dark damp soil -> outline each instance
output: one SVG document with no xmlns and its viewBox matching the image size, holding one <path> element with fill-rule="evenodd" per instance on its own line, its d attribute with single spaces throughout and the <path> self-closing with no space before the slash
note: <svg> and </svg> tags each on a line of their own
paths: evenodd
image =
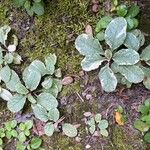
<svg viewBox="0 0 150 150">
<path fill-rule="evenodd" d="M 74 41 L 77 35 L 82 32 L 87 24 L 95 25 L 98 18 L 105 13 L 108 13 L 110 0 L 101 0 L 99 8 L 99 12 L 95 14 L 91 10 L 91 2 L 86 0 L 54 0 L 46 1 L 46 11 L 44 16 L 40 17 L 30 17 L 22 10 L 13 6 L 10 0 L 0 0 L 0 25 L 9 24 L 14 30 L 20 39 L 19 52 L 22 56 L 25 64 L 21 66 L 22 71 L 26 65 L 32 60 L 36 58 L 43 59 L 43 57 L 49 53 L 55 52 L 58 57 L 58 67 L 61 67 L 63 72 L 63 76 L 73 76 L 75 81 L 71 85 L 64 86 L 63 90 L 60 94 L 59 100 L 60 102 L 60 109 L 63 116 L 65 116 L 65 121 L 75 124 L 82 124 L 79 130 L 79 134 L 81 138 L 81 142 L 76 142 L 76 139 L 71 139 L 59 133 L 55 133 L 52 138 L 43 137 L 45 149 L 48 150 L 85 150 L 87 144 L 91 145 L 90 150 L 150 150 L 150 145 L 143 142 L 141 133 L 133 128 L 133 123 L 139 115 L 138 110 L 139 105 L 146 99 L 150 97 L 150 91 L 145 89 L 143 84 L 133 85 L 131 89 L 127 89 L 123 86 L 119 85 L 116 91 L 112 93 L 106 93 L 102 91 L 97 75 L 97 70 L 89 73 L 81 72 L 80 61 L 81 61 L 81 57 L 75 49 L 74 46 Z M 95 113 L 102 113 L 103 117 L 104 118 L 108 119 L 110 125 L 109 130 L 109 138 L 97 137 L 93 137 L 86 133 L 83 113 L 88 111 Z M 141 8 L 140 21 L 140 29 L 145 33 L 146 39 L 146 45 L 150 44 L 150 1 L 146 0 L 142 1 L 134 1 L 139 4 Z M 114 114 L 115 110 L 119 105 L 122 106 L 127 117 L 127 120 L 124 126 L 115 125 Z M 13 114 L 8 111 L 4 102 L 1 102 L 0 109 L 0 124 L 13 118 Z M 10 150 L 10 148 L 15 149 L 13 146 L 15 142 L 6 143 L 5 149 Z"/>
</svg>

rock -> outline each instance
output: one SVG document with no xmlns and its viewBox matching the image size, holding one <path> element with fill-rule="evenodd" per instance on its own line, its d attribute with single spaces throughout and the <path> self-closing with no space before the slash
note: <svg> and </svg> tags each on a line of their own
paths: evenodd
<svg viewBox="0 0 150 150">
<path fill-rule="evenodd" d="M 62 81 L 62 85 L 68 85 L 72 83 L 74 82 L 72 81 L 74 81 L 72 77 L 68 76 L 69 77 L 65 77 Z"/>
</svg>

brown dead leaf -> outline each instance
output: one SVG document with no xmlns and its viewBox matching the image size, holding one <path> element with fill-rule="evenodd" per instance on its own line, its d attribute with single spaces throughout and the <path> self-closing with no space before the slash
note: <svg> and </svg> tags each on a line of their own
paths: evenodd
<svg viewBox="0 0 150 150">
<path fill-rule="evenodd" d="M 62 80 L 62 85 L 68 85 L 72 83 L 74 82 L 72 81 L 74 81 L 72 77 L 68 76 L 66 77 Z"/>
<path fill-rule="evenodd" d="M 116 123 L 120 125 L 124 125 L 123 119 L 122 118 L 122 114 L 118 112 L 115 112 L 115 117 Z"/>
<path fill-rule="evenodd" d="M 92 27 L 89 25 L 88 24 L 85 28 L 85 33 L 88 35 L 93 36 L 93 34 Z"/>
</svg>

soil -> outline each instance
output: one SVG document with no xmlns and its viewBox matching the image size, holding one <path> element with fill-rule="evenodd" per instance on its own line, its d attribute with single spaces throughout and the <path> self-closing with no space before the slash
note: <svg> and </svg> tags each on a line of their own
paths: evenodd
<svg viewBox="0 0 150 150">
<path fill-rule="evenodd" d="M 133 123 L 139 115 L 138 110 L 139 105 L 143 103 L 146 98 L 150 98 L 150 91 L 145 89 L 143 84 L 133 85 L 131 89 L 127 89 L 126 87 L 119 85 L 116 91 L 112 93 L 106 93 L 102 91 L 97 75 L 98 71 L 94 71 L 89 73 L 83 72 L 81 70 L 80 64 L 81 56 L 76 52 L 73 44 L 76 36 L 84 30 L 85 25 L 90 23 L 92 25 L 96 23 L 97 18 L 105 12 L 109 7 L 110 0 L 104 1 L 105 10 L 102 10 L 103 6 L 103 2 L 98 6 L 99 12 L 95 14 L 91 10 L 91 3 L 84 0 L 75 0 L 74 2 L 70 2 L 70 0 L 56 0 L 46 1 L 46 15 L 40 18 L 33 17 L 29 17 L 26 12 L 13 6 L 9 0 L 0 0 L 0 6 L 2 13 L 0 10 L 0 25 L 3 25 L 7 23 L 11 25 L 19 38 L 20 42 L 19 49 L 25 63 L 26 64 L 21 66 L 22 71 L 26 65 L 32 60 L 38 57 L 38 58 L 42 59 L 44 55 L 55 51 L 59 56 L 60 60 L 58 64 L 62 69 L 64 76 L 72 76 L 74 79 L 74 83 L 65 86 L 59 97 L 60 105 L 59 107 L 63 116 L 65 116 L 65 121 L 75 124 L 81 124 L 79 132 L 82 141 L 78 142 L 74 139 L 71 139 L 59 133 L 54 134 L 53 138 L 43 137 L 44 143 L 45 150 L 84 150 L 89 143 L 90 147 L 89 150 L 150 150 L 150 145 L 142 141 L 142 134 L 133 127 Z M 98 137 L 94 137 L 87 133 L 85 129 L 83 112 L 101 113 L 104 118 L 108 119 L 110 125 L 109 128 L 109 138 Z M 140 21 L 140 29 L 145 33 L 146 39 L 146 45 L 150 44 L 150 16 L 149 12 L 150 4 L 149 0 L 141 1 L 134 1 L 139 4 L 141 8 Z M 127 120 L 124 126 L 120 126 L 115 123 L 114 114 L 115 110 L 119 105 L 122 106 L 127 117 Z M 0 124 L 14 117 L 6 108 L 6 104 L 1 101 L 0 112 Z M 14 150 L 14 147 L 9 145 L 15 145 L 15 142 L 6 144 L 5 150 Z M 50 5 L 56 5 L 57 10 L 50 10 Z M 70 11 L 69 6 L 76 10 L 72 13 Z M 82 12 L 78 5 L 78 2 L 84 11 Z M 63 2 L 64 4 L 63 8 L 59 8 Z M 60 15 L 55 16 L 55 11 Z M 55 35 L 59 37 L 54 37 Z"/>
</svg>

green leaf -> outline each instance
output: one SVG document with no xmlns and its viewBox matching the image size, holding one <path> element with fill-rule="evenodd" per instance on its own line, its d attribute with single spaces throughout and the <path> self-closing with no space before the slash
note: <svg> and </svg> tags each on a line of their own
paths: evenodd
<svg viewBox="0 0 150 150">
<path fill-rule="evenodd" d="M 101 84 L 102 87 L 104 91 L 109 92 L 111 92 L 115 90 L 117 85 L 117 80 L 113 72 L 109 67 L 108 64 L 102 68 L 101 69 L 98 76 L 99 76 L 99 77 Z"/>
<path fill-rule="evenodd" d="M 12 94 L 7 90 L 2 88 L 0 93 L 0 97 L 4 100 L 8 101 L 12 99 Z"/>
<path fill-rule="evenodd" d="M 16 84 L 16 92 L 19 92 L 17 93 L 25 95 L 29 92 L 24 85 L 19 82 L 19 83 Z"/>
<path fill-rule="evenodd" d="M 112 51 L 110 49 L 106 49 L 108 50 L 105 50 L 105 57 L 110 60 L 111 60 L 112 56 Z"/>
<path fill-rule="evenodd" d="M 125 18 L 127 22 L 127 29 L 130 30 L 134 28 L 134 19 L 130 17 L 127 17 Z"/>
<path fill-rule="evenodd" d="M 95 118 L 96 123 L 99 123 L 101 121 L 102 115 L 100 114 L 96 114 L 94 118 Z"/>
<path fill-rule="evenodd" d="M 27 97 L 29 101 L 33 104 L 37 103 L 36 102 L 36 99 L 30 94 L 28 94 L 28 97 Z"/>
<path fill-rule="evenodd" d="M 150 132 L 149 132 L 145 134 L 144 137 L 144 141 L 148 142 L 149 144 L 150 142 Z"/>
<path fill-rule="evenodd" d="M 88 56 L 91 55 L 96 54 L 94 55 L 102 54 L 103 56 L 104 52 L 98 40 L 99 39 L 94 39 L 93 37 L 86 34 L 82 34 L 78 36 L 75 42 L 75 46 L 76 48 L 80 53 L 80 54 Z"/>
<path fill-rule="evenodd" d="M 0 28 L 0 43 L 1 43 L 5 46 L 6 46 L 6 42 L 8 35 L 9 31 L 10 33 L 11 28 L 8 26 L 6 25 Z"/>
<path fill-rule="evenodd" d="M 105 37 L 105 33 L 102 31 L 100 32 L 96 35 L 96 38 L 100 41 L 104 41 Z"/>
<path fill-rule="evenodd" d="M 140 83 L 144 78 L 144 73 L 140 67 L 133 65 L 131 66 L 118 66 L 118 70 L 129 82 L 134 83 Z"/>
<path fill-rule="evenodd" d="M 141 115 L 147 115 L 149 113 L 150 107 L 149 106 L 142 105 L 139 107 L 139 111 L 143 114 Z"/>
<path fill-rule="evenodd" d="M 134 123 L 134 127 L 140 131 L 143 132 L 147 132 L 149 129 L 149 125 L 147 125 L 147 124 L 140 120 L 136 120 Z"/>
<path fill-rule="evenodd" d="M 3 141 L 0 137 L 0 146 L 4 145 L 3 144 Z"/>
<path fill-rule="evenodd" d="M 41 73 L 41 74 L 43 77 L 46 73 L 46 68 L 43 62 L 42 62 L 38 60 L 34 60 L 30 65 L 29 67 L 32 71 L 32 69 L 37 71 Z"/>
<path fill-rule="evenodd" d="M 13 112 L 17 112 L 21 110 L 23 108 L 26 101 L 26 96 L 21 95 L 17 94 L 13 96 L 11 100 L 7 102 L 7 106 L 9 110 Z"/>
<path fill-rule="evenodd" d="M 59 110 L 57 108 L 53 108 L 49 110 L 48 114 L 49 120 L 51 120 L 55 122 L 59 119 L 60 115 Z"/>
<path fill-rule="evenodd" d="M 45 78 L 45 79 L 42 83 L 42 87 L 46 89 L 47 89 L 51 88 L 53 83 L 53 79 L 50 77 L 49 77 Z"/>
<path fill-rule="evenodd" d="M 81 65 L 83 70 L 88 71 L 94 70 L 98 68 L 102 63 L 102 62 L 106 60 L 106 58 L 102 57 L 99 55 L 98 55 L 94 54 L 96 55 L 91 55 L 87 56 L 82 60 Z"/>
<path fill-rule="evenodd" d="M 136 30 L 132 30 L 132 33 L 137 37 L 140 42 L 140 46 L 143 46 L 145 42 L 145 37 L 143 33 L 138 29 L 134 29 Z"/>
<path fill-rule="evenodd" d="M 15 130 L 11 130 L 11 135 L 16 138 L 18 135 L 17 131 Z"/>
<path fill-rule="evenodd" d="M 96 32 L 100 32 L 101 30 L 106 28 L 108 24 L 112 21 L 112 18 L 109 16 L 105 16 L 101 18 L 97 24 L 95 30 Z"/>
<path fill-rule="evenodd" d="M 132 33 L 128 32 L 127 35 L 126 39 L 124 43 L 124 45 L 128 48 L 138 51 L 140 47 L 140 42 L 138 38 Z"/>
<path fill-rule="evenodd" d="M 21 143 L 23 142 L 17 141 L 16 148 L 16 150 L 25 150 L 26 148 L 26 146 Z"/>
<path fill-rule="evenodd" d="M 127 22 L 126 21 L 123 17 L 119 17 L 114 19 L 108 24 L 108 25 L 105 32 L 105 38 L 106 42 L 110 47 L 113 50 L 117 49 L 117 48 L 123 44 L 126 37 Z"/>
<path fill-rule="evenodd" d="M 96 129 L 95 121 L 93 117 L 91 118 L 87 121 L 87 125 L 89 125 L 89 131 L 91 134 L 95 134 L 94 133 Z"/>
<path fill-rule="evenodd" d="M 32 149 L 37 149 L 41 146 L 42 142 L 43 141 L 39 138 L 35 138 L 37 137 L 33 138 L 32 139 L 30 144 Z"/>
<path fill-rule="evenodd" d="M 21 64 L 22 59 L 20 55 L 16 53 L 13 53 L 13 63 L 16 64 Z"/>
<path fill-rule="evenodd" d="M 7 131 L 11 131 L 11 121 L 9 121 L 5 123 L 5 128 Z"/>
<path fill-rule="evenodd" d="M 144 86 L 148 89 L 150 89 L 150 69 L 145 67 L 142 67 L 142 69 L 144 73 L 144 78 L 143 82 Z"/>
<path fill-rule="evenodd" d="M 18 136 L 19 141 L 21 142 L 25 142 L 26 141 L 26 137 L 24 133 L 25 132 L 20 132 Z"/>
<path fill-rule="evenodd" d="M 47 122 L 49 118 L 48 119 L 48 114 L 45 108 L 38 104 L 34 105 L 32 105 L 32 108 L 36 118 L 37 118 L 44 122 Z"/>
<path fill-rule="evenodd" d="M 31 120 L 27 120 L 25 123 L 26 129 L 31 129 L 33 126 L 33 121 Z"/>
<path fill-rule="evenodd" d="M 108 128 L 108 121 L 106 120 L 101 120 L 98 125 L 98 126 L 100 129 L 101 130 Z"/>
<path fill-rule="evenodd" d="M 108 131 L 106 129 L 102 129 L 101 131 L 100 129 L 100 134 L 106 137 L 108 137 Z"/>
<path fill-rule="evenodd" d="M 6 83 L 9 82 L 9 81 L 11 77 L 11 68 L 10 70 L 9 66 L 6 65 L 6 66 L 1 69 L 0 72 L 0 77 L 2 81 Z"/>
<path fill-rule="evenodd" d="M 64 134 L 68 136 L 69 137 L 73 137 L 77 136 L 77 131 L 76 127 L 68 123 L 64 123 L 66 124 L 63 124 L 62 129 Z"/>
<path fill-rule="evenodd" d="M 37 103 L 41 105 L 48 110 L 50 110 L 57 107 L 58 105 L 58 101 L 57 100 L 52 94 L 48 93 L 40 93 L 42 94 L 38 95 L 37 100 L 38 98 Z"/>
<path fill-rule="evenodd" d="M 10 91 L 15 92 L 16 90 L 16 86 L 20 81 L 20 80 L 16 72 L 12 70 L 11 71 L 11 76 L 9 82 L 6 83 L 6 86 Z"/>
<path fill-rule="evenodd" d="M 12 120 L 11 123 L 11 128 L 15 128 L 17 125 L 17 121 L 16 120 Z"/>
<path fill-rule="evenodd" d="M 44 7 L 43 3 L 39 2 L 40 3 L 33 3 L 32 9 L 34 13 L 35 11 L 35 15 L 36 13 L 39 17 L 40 16 L 44 14 Z"/>
<path fill-rule="evenodd" d="M 26 127 L 24 123 L 20 123 L 19 125 L 19 129 L 22 131 L 24 131 Z"/>
<path fill-rule="evenodd" d="M 148 61 L 150 60 L 150 45 L 146 47 L 142 52 L 141 56 L 141 60 Z"/>
<path fill-rule="evenodd" d="M 50 75 L 54 74 L 55 70 L 55 66 L 57 59 L 56 55 L 54 54 L 50 54 L 46 57 L 45 58 L 45 63 L 47 71 L 47 74 L 51 74 Z"/>
<path fill-rule="evenodd" d="M 44 131 L 47 136 L 52 136 L 55 130 L 54 125 L 51 123 L 47 123 L 44 128 Z"/>
<path fill-rule="evenodd" d="M 31 71 L 31 69 L 27 67 L 24 71 L 23 74 L 23 79 L 25 83 L 26 87 L 32 91 L 36 89 L 37 88 L 39 84 L 41 79 L 41 75 L 39 71 L 36 71 L 32 69 Z"/>
<path fill-rule="evenodd" d="M 4 60 L 7 64 L 11 64 L 13 61 L 13 55 L 10 53 L 8 53 L 4 56 Z"/>
<path fill-rule="evenodd" d="M 30 136 L 31 133 L 30 132 L 27 128 L 24 132 L 24 133 L 26 136 Z"/>
<path fill-rule="evenodd" d="M 135 50 L 131 49 L 122 49 L 120 50 L 114 54 L 113 58 L 114 62 L 118 64 L 119 65 L 133 65 L 137 63 L 137 61 L 138 63 L 140 59 L 139 55 Z"/>
<path fill-rule="evenodd" d="M 117 14 L 122 17 L 124 17 L 127 13 L 127 6 L 125 5 L 119 5 L 117 8 Z"/>
<path fill-rule="evenodd" d="M 13 2 L 14 2 L 16 6 L 20 7 L 23 6 L 26 0 L 13 0 Z"/>
<path fill-rule="evenodd" d="M 131 7 L 128 12 L 127 16 L 132 17 L 130 18 L 136 17 L 139 13 L 140 11 L 139 6 L 135 5 L 131 6 Z"/>
</svg>

